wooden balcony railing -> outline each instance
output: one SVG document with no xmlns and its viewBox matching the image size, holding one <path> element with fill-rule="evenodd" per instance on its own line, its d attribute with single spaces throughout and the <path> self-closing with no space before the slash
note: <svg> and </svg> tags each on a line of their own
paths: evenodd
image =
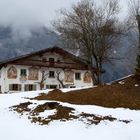
<svg viewBox="0 0 140 140">
<path fill-rule="evenodd" d="M 23 65 L 33 66 L 48 67 L 56 68 L 71 69 L 75 69 L 84 70 L 89 68 L 85 65 L 83 64 L 74 63 L 62 62 L 54 62 L 52 66 L 52 63 L 51 65 L 49 61 L 45 61 L 33 60 L 29 60 L 27 61 L 23 60 L 25 61 L 15 62 L 12 64 Z"/>
</svg>

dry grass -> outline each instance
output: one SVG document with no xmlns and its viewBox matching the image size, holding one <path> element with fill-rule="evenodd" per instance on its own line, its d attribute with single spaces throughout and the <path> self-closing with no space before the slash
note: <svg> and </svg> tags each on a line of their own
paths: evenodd
<svg viewBox="0 0 140 140">
<path fill-rule="evenodd" d="M 76 91 L 72 91 L 65 93 L 64 93 L 59 90 L 54 90 L 50 92 L 48 93 L 50 94 L 45 94 L 43 93 L 39 95 L 40 96 L 33 98 L 36 100 L 53 100 L 57 101 L 66 102 L 74 104 L 87 105 L 96 105 L 105 107 L 116 108 L 120 107 L 134 109 L 139 110 L 140 108 L 140 86 L 135 87 L 137 86 L 134 85 L 139 84 L 139 82 L 135 80 L 135 77 L 131 76 L 133 77 L 127 78 L 128 79 L 124 80 L 124 84 L 112 83 L 114 84 L 110 85 L 99 86 L 95 88 L 85 89 Z"/>
</svg>

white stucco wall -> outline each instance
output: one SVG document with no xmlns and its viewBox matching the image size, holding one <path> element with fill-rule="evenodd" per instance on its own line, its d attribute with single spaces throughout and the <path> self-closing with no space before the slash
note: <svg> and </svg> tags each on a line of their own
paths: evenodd
<svg viewBox="0 0 140 140">
<path fill-rule="evenodd" d="M 41 80 L 41 70 L 39 70 L 39 79 L 37 80 L 31 80 L 21 81 L 20 78 L 20 70 L 22 69 L 26 69 L 27 71 L 27 76 L 28 78 L 29 70 L 28 72 L 29 66 L 9 65 L 8 66 L 4 68 L 4 66 L 1 70 L 1 74 L 0 81 L 1 89 L 2 93 L 12 92 L 13 91 L 9 91 L 9 85 L 12 84 L 21 84 L 22 86 L 22 90 L 20 91 L 24 91 L 24 88 L 25 84 L 32 84 L 37 86 L 37 90 L 40 90 L 40 86 L 39 83 Z M 60 79 L 63 79 L 63 83 L 70 85 L 67 87 L 73 86 L 77 87 L 81 87 L 92 86 L 92 83 L 84 83 L 83 80 L 84 75 L 86 71 L 84 70 L 71 70 L 75 73 L 76 72 L 80 72 L 81 74 L 81 80 L 75 80 L 75 74 L 74 77 L 74 83 L 65 83 L 64 78 L 64 71 L 62 69 L 58 68 L 46 68 L 42 69 L 45 70 L 45 73 L 49 73 L 49 71 L 58 71 L 62 72 L 60 74 Z M 17 69 L 18 73 L 18 75 L 16 79 L 8 79 L 7 74 L 8 69 L 11 67 L 11 66 L 13 66 Z M 45 81 L 44 84 L 44 88 L 46 88 L 46 85 L 57 85 L 59 88 L 60 83 L 59 82 L 56 78 L 50 78 L 47 76 Z"/>
<path fill-rule="evenodd" d="M 1 89 L 2 93 L 6 93 L 11 92 L 13 91 L 9 91 L 9 85 L 12 84 L 21 84 L 22 86 L 22 90 L 20 91 L 24 91 L 24 88 L 25 84 L 32 84 L 37 86 L 37 90 L 40 90 L 40 86 L 39 82 L 41 81 L 42 74 L 42 70 L 46 71 L 45 72 L 45 73 L 49 73 L 49 71 L 55 71 L 53 72 L 59 71 L 60 73 L 60 79 L 64 79 L 63 80 L 64 85 L 68 85 L 68 87 L 73 86 L 77 87 L 81 87 L 92 86 L 92 83 L 84 83 L 83 80 L 84 75 L 87 70 L 76 70 L 72 69 L 72 70 L 74 73 L 74 82 L 72 83 L 65 83 L 64 80 L 65 76 L 64 74 L 64 70 L 60 68 L 50 68 L 44 67 L 46 68 L 40 68 L 39 71 L 39 79 L 37 80 L 28 80 L 29 70 L 29 68 L 32 66 L 15 65 L 7 65 L 7 66 L 2 68 L 1 71 L 0 81 Z M 49 59 L 50 58 L 54 58 L 56 62 L 59 60 L 62 62 L 66 62 L 70 63 L 73 61 L 63 58 L 62 57 L 62 56 L 58 54 L 54 54 L 52 55 L 51 53 L 48 53 L 43 55 L 43 57 L 46 57 L 47 62 Z M 12 66 L 14 66 L 17 70 L 18 75 L 16 79 L 8 79 L 7 74 L 8 69 Z M 44 82 L 44 88 L 46 88 L 46 85 L 57 85 L 59 88 L 60 83 L 59 82 L 56 78 L 50 78 L 47 76 L 46 80 Z M 27 80 L 25 81 L 21 81 L 20 78 L 20 70 L 22 69 L 26 69 L 27 71 Z M 75 80 L 75 72 L 80 72 L 81 74 L 81 80 Z M 39 59 L 38 60 L 40 59 L 39 56 L 36 56 L 34 57 L 29 58 L 33 60 Z"/>
</svg>

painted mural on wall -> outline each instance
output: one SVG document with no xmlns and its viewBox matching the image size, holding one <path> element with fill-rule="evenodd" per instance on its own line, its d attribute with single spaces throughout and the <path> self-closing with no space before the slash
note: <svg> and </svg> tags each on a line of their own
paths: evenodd
<svg viewBox="0 0 140 140">
<path fill-rule="evenodd" d="M 83 79 L 84 83 L 91 83 L 92 81 L 90 72 L 86 71 L 88 72 L 85 72 L 84 77 Z"/>
<path fill-rule="evenodd" d="M 25 75 L 21 75 L 20 78 L 21 81 L 24 82 L 28 79 L 27 78 Z"/>
<path fill-rule="evenodd" d="M 8 69 L 7 74 L 8 79 L 16 79 L 17 77 L 17 69 L 13 66 L 12 66 Z"/>
<path fill-rule="evenodd" d="M 65 73 L 65 82 L 68 83 L 74 83 L 74 72 L 71 70 L 67 70 L 63 73 Z"/>
<path fill-rule="evenodd" d="M 38 80 L 38 69 L 34 67 L 30 67 L 32 68 L 29 68 L 29 73 L 28 80 Z"/>
</svg>

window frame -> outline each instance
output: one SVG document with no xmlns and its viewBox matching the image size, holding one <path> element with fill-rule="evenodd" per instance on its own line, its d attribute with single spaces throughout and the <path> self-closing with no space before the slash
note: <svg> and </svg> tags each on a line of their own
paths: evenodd
<svg viewBox="0 0 140 140">
<path fill-rule="evenodd" d="M 22 84 L 9 84 L 9 91 L 22 91 Z"/>
<path fill-rule="evenodd" d="M 49 64 L 50 66 L 54 66 L 55 64 L 55 58 L 51 58 L 50 56 L 49 60 Z"/>
<path fill-rule="evenodd" d="M 58 85 L 46 85 L 46 89 L 57 89 L 58 87 Z"/>
<path fill-rule="evenodd" d="M 81 72 L 75 72 L 75 80 L 79 80 L 80 82 L 81 78 Z"/>
<path fill-rule="evenodd" d="M 55 71 L 50 71 L 49 72 L 49 78 L 55 78 Z M 53 72 L 53 74 L 51 73 Z"/>
<path fill-rule="evenodd" d="M 37 90 L 37 85 L 35 84 L 25 84 L 24 87 L 24 91 L 33 91 Z"/>
<path fill-rule="evenodd" d="M 25 76 L 26 78 L 27 74 L 27 69 L 20 69 L 20 76 Z"/>
</svg>

